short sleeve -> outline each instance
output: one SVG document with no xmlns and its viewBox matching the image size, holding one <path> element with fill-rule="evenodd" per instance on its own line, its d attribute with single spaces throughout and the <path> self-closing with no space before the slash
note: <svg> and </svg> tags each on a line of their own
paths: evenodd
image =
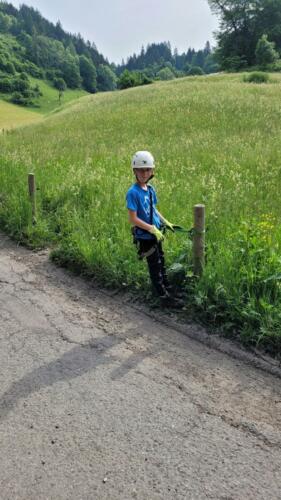
<svg viewBox="0 0 281 500">
<path fill-rule="evenodd" d="M 128 209 L 133 211 L 137 211 L 137 203 L 135 194 L 131 191 L 129 190 L 127 193 L 126 197 L 127 207 Z"/>
</svg>

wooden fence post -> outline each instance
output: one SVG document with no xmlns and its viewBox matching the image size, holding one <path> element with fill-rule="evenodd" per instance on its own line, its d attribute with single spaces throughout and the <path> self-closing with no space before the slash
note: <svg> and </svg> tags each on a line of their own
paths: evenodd
<svg viewBox="0 0 281 500">
<path fill-rule="evenodd" d="M 194 224 L 193 247 L 193 254 L 194 272 L 195 276 L 199 276 L 200 277 L 203 273 L 204 268 L 205 264 L 205 205 L 198 204 L 194 206 Z"/>
<path fill-rule="evenodd" d="M 35 175 L 31 173 L 29 174 L 28 175 L 28 184 L 29 192 L 32 208 L 32 224 L 35 225 L 36 223 L 36 192 Z"/>
</svg>

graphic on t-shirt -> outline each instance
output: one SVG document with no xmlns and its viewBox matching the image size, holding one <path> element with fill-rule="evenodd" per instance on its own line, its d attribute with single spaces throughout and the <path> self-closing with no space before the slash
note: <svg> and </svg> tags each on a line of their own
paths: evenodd
<svg viewBox="0 0 281 500">
<path fill-rule="evenodd" d="M 150 216 L 150 200 L 149 196 L 145 196 L 144 198 L 143 207 L 145 212 L 148 217 Z"/>
</svg>

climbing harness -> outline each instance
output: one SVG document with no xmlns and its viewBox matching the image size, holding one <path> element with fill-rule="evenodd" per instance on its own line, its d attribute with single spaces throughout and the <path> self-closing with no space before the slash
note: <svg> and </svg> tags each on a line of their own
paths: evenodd
<svg viewBox="0 0 281 500">
<path fill-rule="evenodd" d="M 137 247 L 139 260 L 142 260 L 149 257 L 155 252 L 157 247 L 157 243 L 154 244 L 149 250 L 145 252 L 141 251 L 140 246 L 140 242 L 138 238 L 136 233 L 137 231 L 137 227 L 135 226 L 131 228 L 131 229 L 133 237 L 133 242 Z M 152 226 L 153 220 L 153 211 L 152 192 L 152 188 L 148 185 L 150 204 L 150 223 Z"/>
</svg>

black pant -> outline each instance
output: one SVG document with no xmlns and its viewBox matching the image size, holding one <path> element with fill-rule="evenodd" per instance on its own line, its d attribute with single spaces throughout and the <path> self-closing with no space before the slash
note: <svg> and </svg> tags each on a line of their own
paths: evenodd
<svg viewBox="0 0 281 500">
<path fill-rule="evenodd" d="M 154 248 L 152 254 L 146 257 L 150 276 L 152 284 L 156 292 L 160 296 L 165 295 L 169 286 L 165 265 L 164 254 L 162 246 L 162 243 L 151 239 L 147 240 L 143 239 L 139 241 L 139 253 L 140 255 L 149 251 Z"/>
</svg>

